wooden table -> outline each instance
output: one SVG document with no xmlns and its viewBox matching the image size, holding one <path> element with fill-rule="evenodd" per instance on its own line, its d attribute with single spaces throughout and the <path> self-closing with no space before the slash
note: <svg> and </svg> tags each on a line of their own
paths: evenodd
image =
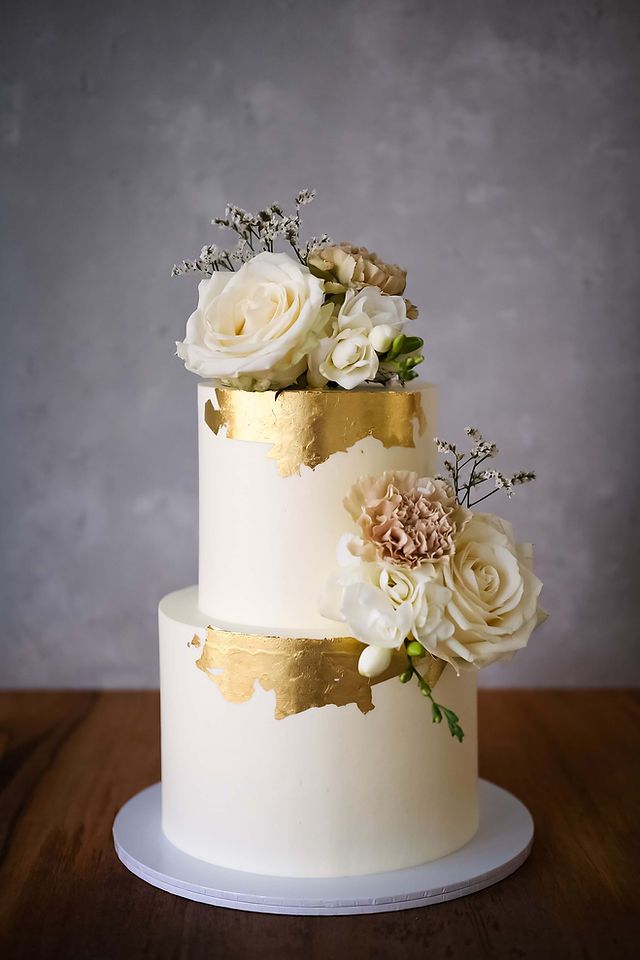
<svg viewBox="0 0 640 960">
<path fill-rule="evenodd" d="M 224 910 L 173 897 L 136 879 L 116 860 L 111 841 L 111 825 L 117 809 L 136 792 L 159 778 L 158 694 L 154 692 L 49 692 L 4 694 L 0 702 L 1 779 L 0 784 L 0 926 L 4 958 L 225 958 L 284 958 L 370 960 L 381 958 L 543 958 L 616 958 L 639 957 L 638 888 L 640 880 L 638 747 L 640 743 L 640 692 L 501 691 L 480 693 L 481 775 L 517 794 L 530 808 L 536 824 L 536 839 L 530 859 L 516 874 L 496 886 L 452 902 L 404 912 L 354 917 L 281 917 Z"/>
</svg>

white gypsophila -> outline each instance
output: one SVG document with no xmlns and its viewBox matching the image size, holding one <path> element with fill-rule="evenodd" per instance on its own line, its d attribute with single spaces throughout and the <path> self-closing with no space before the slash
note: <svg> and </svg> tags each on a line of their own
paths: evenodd
<svg viewBox="0 0 640 960">
<path fill-rule="evenodd" d="M 335 382 L 346 389 L 351 389 L 368 380 L 374 379 L 378 371 L 379 363 L 378 354 L 386 351 L 401 331 L 406 320 L 406 303 L 402 297 L 383 294 L 376 286 L 366 286 L 361 291 L 348 290 L 335 320 L 331 334 L 321 340 L 309 359 L 309 382 L 314 386 L 320 386 L 329 381 Z"/>
<path fill-rule="evenodd" d="M 446 614 L 453 627 L 451 636 L 438 642 L 433 653 L 458 667 L 467 664 L 482 667 L 498 660 L 510 658 L 513 652 L 525 646 L 534 628 L 547 615 L 537 606 L 542 584 L 533 572 L 533 552 L 531 544 L 516 544 L 511 525 L 493 514 L 474 514 L 457 541 L 455 554 L 442 567 L 444 585 L 452 592 L 446 607 Z"/>
<path fill-rule="evenodd" d="M 308 352 L 317 344 L 327 317 L 327 308 L 323 308 L 323 284 L 308 269 L 285 254 L 264 252 L 246 263 L 236 272 L 218 272 L 200 282 L 198 306 L 188 320 L 185 341 L 177 343 L 177 352 L 189 370 L 203 377 L 215 379 L 224 384 L 249 389 L 281 388 L 293 384 L 306 368 Z"/>
</svg>

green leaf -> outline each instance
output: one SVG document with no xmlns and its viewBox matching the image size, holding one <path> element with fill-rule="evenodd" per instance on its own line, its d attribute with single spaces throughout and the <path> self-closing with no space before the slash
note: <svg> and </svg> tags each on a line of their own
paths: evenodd
<svg viewBox="0 0 640 960">
<path fill-rule="evenodd" d="M 400 359 L 400 368 L 403 370 L 410 370 L 412 369 L 424 361 L 424 357 L 421 355 L 410 356 L 404 357 Z"/>
<path fill-rule="evenodd" d="M 408 354 L 421 349 L 424 345 L 424 341 L 421 337 L 415 336 L 409 336 L 405 338 L 402 352 Z"/>
<path fill-rule="evenodd" d="M 461 727 L 457 724 L 453 724 L 449 723 L 449 730 L 452 736 L 462 743 L 464 738 L 464 733 Z"/>
<path fill-rule="evenodd" d="M 385 357 L 386 360 L 395 360 L 400 354 L 404 352 L 404 345 L 407 339 L 407 337 L 403 334 L 399 334 L 393 341 Z"/>
<path fill-rule="evenodd" d="M 462 742 L 464 738 L 464 733 L 460 725 L 458 716 L 450 709 L 440 705 L 446 719 L 451 736 L 455 738 L 460 742 Z"/>
</svg>

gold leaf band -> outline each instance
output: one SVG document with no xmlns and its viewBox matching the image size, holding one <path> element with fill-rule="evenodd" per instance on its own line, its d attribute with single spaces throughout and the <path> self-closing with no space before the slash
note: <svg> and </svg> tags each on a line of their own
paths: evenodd
<svg viewBox="0 0 640 960">
<path fill-rule="evenodd" d="M 331 704 L 341 706 L 353 703 L 365 714 L 374 708 L 371 689 L 374 685 L 398 676 L 407 668 L 407 657 L 404 648 L 394 652 L 390 666 L 384 673 L 370 680 L 358 673 L 358 659 L 365 646 L 353 638 L 317 639 L 288 638 L 229 632 L 209 626 L 205 643 L 196 665 L 214 682 L 226 700 L 238 704 L 251 700 L 257 680 L 265 691 L 275 691 L 275 718 L 280 719 L 317 707 Z M 446 664 L 429 656 L 422 662 L 421 672 L 431 686 L 435 685 Z M 197 649 L 200 643 L 197 637 L 191 642 Z"/>
<path fill-rule="evenodd" d="M 217 410 L 210 399 L 206 401 L 204 414 L 205 422 L 216 436 L 223 426 L 229 438 L 273 445 L 267 455 L 276 460 L 280 474 L 284 477 L 299 473 L 302 465 L 314 468 L 328 459 L 333 453 L 345 451 L 367 436 L 375 437 L 386 447 L 414 447 L 414 427 L 421 436 L 427 426 L 420 391 L 365 390 L 345 391 L 312 389 L 256 392 L 227 388 L 216 388 Z"/>
</svg>

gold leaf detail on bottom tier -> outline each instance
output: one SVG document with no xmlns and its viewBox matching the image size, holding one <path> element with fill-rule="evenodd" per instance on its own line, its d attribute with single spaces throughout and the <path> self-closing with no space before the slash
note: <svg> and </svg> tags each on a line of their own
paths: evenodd
<svg viewBox="0 0 640 960">
<path fill-rule="evenodd" d="M 217 686 L 225 699 L 238 704 L 251 700 L 257 680 L 265 691 L 275 691 L 275 719 L 281 719 L 317 707 L 331 704 L 341 706 L 354 703 L 363 714 L 374 709 L 371 689 L 373 685 L 399 676 L 407 667 L 407 656 L 403 649 L 395 652 L 389 668 L 381 675 L 371 680 L 358 674 L 358 660 L 364 646 L 352 637 L 329 639 L 297 639 L 228 632 L 209 626 L 203 650 L 196 664 Z M 431 686 L 435 685 L 446 664 L 429 656 L 421 662 L 421 672 Z"/>
<path fill-rule="evenodd" d="M 344 452 L 366 436 L 372 436 L 386 447 L 414 448 L 414 428 L 421 436 L 427 427 L 420 390 L 381 390 L 371 389 L 359 391 L 308 389 L 258 392 L 227 388 L 216 388 L 217 410 L 210 399 L 205 402 L 204 420 L 215 435 L 224 426 L 228 438 L 271 444 L 267 456 L 276 460 L 280 474 L 284 477 L 299 474 L 302 464 L 313 469 L 337 452 Z"/>
</svg>

